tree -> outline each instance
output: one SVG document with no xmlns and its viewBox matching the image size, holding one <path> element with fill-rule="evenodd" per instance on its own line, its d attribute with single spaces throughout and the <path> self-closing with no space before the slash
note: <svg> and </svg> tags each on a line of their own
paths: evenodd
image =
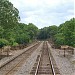
<svg viewBox="0 0 75 75">
<path fill-rule="evenodd" d="M 49 38 L 54 39 L 54 35 L 57 34 L 58 30 L 58 27 L 54 25 L 53 26 L 49 26 L 48 29 Z"/>
<path fill-rule="evenodd" d="M 39 33 L 37 38 L 41 40 L 44 40 L 48 38 L 47 35 L 48 35 L 47 32 L 47 27 L 45 27 L 39 30 Z"/>
<path fill-rule="evenodd" d="M 63 35 L 63 33 L 59 33 L 55 35 L 55 44 L 59 45 L 58 46 L 66 44 L 65 43 L 65 39 Z"/>
<path fill-rule="evenodd" d="M 54 25 L 53 26 L 45 27 L 41 29 L 40 30 L 38 35 L 38 39 L 46 39 L 50 38 L 53 39 L 55 34 L 57 33 L 57 31 L 58 27 Z"/>
<path fill-rule="evenodd" d="M 3 47 L 5 45 L 3 44 L 8 45 L 4 43 L 6 43 L 7 40 L 11 46 L 12 45 L 24 44 L 28 43 L 32 40 L 36 39 L 37 35 L 38 29 L 34 24 L 30 23 L 28 25 L 23 23 L 19 23 L 20 17 L 19 16 L 19 12 L 17 8 L 15 8 L 11 2 L 8 1 L 10 0 L 0 0 L 0 41 L 2 42 L 0 42 Z"/>
<path fill-rule="evenodd" d="M 72 36 L 73 40 L 72 43 L 75 48 L 75 33 L 74 31 Z"/>
<path fill-rule="evenodd" d="M 3 27 L 0 26 L 0 38 L 4 37 L 3 36 L 4 31 Z"/>
<path fill-rule="evenodd" d="M 36 38 L 38 31 L 38 29 L 34 24 L 30 23 L 28 25 L 28 32 L 30 33 L 28 33 L 30 37 L 30 39 L 32 39 Z"/>
<path fill-rule="evenodd" d="M 8 45 L 10 43 L 5 39 L 0 39 L 0 48 L 2 48 L 4 46 Z"/>
<path fill-rule="evenodd" d="M 28 32 L 27 25 L 23 23 L 17 23 L 19 24 L 15 26 L 13 30 L 14 36 L 15 37 L 11 36 L 15 39 L 15 43 L 16 42 L 19 44 L 24 44 L 28 43 L 30 38 L 28 34 Z"/>
<path fill-rule="evenodd" d="M 57 42 L 59 40 L 59 42 L 61 43 L 61 42 L 64 42 L 64 44 L 69 45 L 69 46 L 74 46 L 75 43 L 75 18 L 72 18 L 71 20 L 67 21 L 59 26 L 58 28 L 58 33 L 56 34 L 56 36 L 55 36 L 55 42 L 57 42 L 57 44 L 59 43 Z M 59 34 L 64 34 L 59 36 Z M 60 37 L 62 40 L 60 40 Z M 58 38 L 59 37 L 59 38 Z M 63 39 L 62 38 L 63 38 Z"/>
<path fill-rule="evenodd" d="M 74 40 L 72 36 L 73 36 L 74 29 L 75 27 L 74 28 L 75 24 L 74 21 L 75 19 L 74 18 L 69 21 L 66 21 L 63 26 L 63 33 L 65 37 L 66 44 L 69 45 L 73 45 L 73 40 Z"/>
<path fill-rule="evenodd" d="M 9 0 L 0 0 L 0 26 L 4 27 L 3 28 L 8 30 L 9 29 L 13 28 L 19 20 L 20 19 L 19 14 L 18 8 L 17 10 L 10 1 L 9 3 Z"/>
</svg>

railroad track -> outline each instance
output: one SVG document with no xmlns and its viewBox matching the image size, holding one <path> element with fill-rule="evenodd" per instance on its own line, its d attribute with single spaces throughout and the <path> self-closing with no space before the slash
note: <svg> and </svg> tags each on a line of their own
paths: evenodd
<svg viewBox="0 0 75 75">
<path fill-rule="evenodd" d="M 40 44 L 41 43 L 39 43 L 35 45 L 24 52 L 9 62 L 2 67 L 0 69 L 0 75 L 14 75 L 14 73 L 18 71 L 18 70 L 23 64 L 24 62 L 25 64 L 26 59 L 29 58 L 30 55 L 37 49 Z"/>
<path fill-rule="evenodd" d="M 52 63 L 55 62 L 50 52 L 49 51 L 48 47 L 47 42 L 44 42 L 43 47 L 41 51 L 41 52 L 40 56 L 39 54 L 36 60 L 36 63 L 35 63 L 33 68 L 32 69 L 30 73 L 30 75 L 60 75 L 59 71 L 58 71 L 56 66 L 55 63 Z M 54 66 L 55 64 L 55 68 L 54 70 Z M 52 58 L 51 59 L 51 57 L 52 57 Z M 52 61 L 53 59 L 53 62 Z"/>
</svg>

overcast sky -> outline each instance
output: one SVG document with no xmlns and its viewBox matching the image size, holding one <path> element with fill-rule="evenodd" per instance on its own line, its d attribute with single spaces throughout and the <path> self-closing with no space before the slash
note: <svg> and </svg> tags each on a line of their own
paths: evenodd
<svg viewBox="0 0 75 75">
<path fill-rule="evenodd" d="M 65 22 L 65 21 L 69 20 L 74 17 L 75 17 L 74 12 L 75 12 L 74 7 L 74 0 L 9 0 L 14 6 L 15 7 L 19 10 L 19 14 L 21 19 L 21 22 L 26 24 L 31 23 L 35 24 L 38 28 L 41 28 L 53 25 L 60 25 L 60 24 Z"/>
</svg>

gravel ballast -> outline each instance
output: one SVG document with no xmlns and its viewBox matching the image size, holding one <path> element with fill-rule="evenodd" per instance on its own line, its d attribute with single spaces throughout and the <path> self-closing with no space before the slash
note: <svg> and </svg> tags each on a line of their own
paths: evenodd
<svg viewBox="0 0 75 75">
<path fill-rule="evenodd" d="M 73 61 L 75 61 L 75 51 L 74 50 L 74 55 L 70 54 L 67 52 L 66 51 L 66 56 L 64 57 L 63 53 L 64 55 L 63 50 L 62 52 L 61 50 L 59 55 L 59 51 L 60 50 L 51 48 L 50 44 L 48 42 L 48 46 L 55 60 L 61 74 L 62 75 L 75 75 L 75 62 L 73 64 Z"/>
<path fill-rule="evenodd" d="M 41 43 L 41 44 L 32 54 L 26 61 L 23 65 L 21 68 L 20 66 L 20 69 L 13 75 L 30 75 L 30 72 L 37 58 L 37 57 L 40 53 L 43 43 Z"/>
</svg>

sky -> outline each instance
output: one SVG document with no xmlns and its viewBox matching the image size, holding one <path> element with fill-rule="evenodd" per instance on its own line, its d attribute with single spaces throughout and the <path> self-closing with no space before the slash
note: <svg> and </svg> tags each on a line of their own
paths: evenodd
<svg viewBox="0 0 75 75">
<path fill-rule="evenodd" d="M 66 21 L 71 19 L 71 18 L 75 17 L 75 13 L 74 15 L 75 11 L 75 7 L 74 9 L 75 5 L 75 0 L 9 0 L 14 6 L 15 7 L 19 10 L 19 14 L 21 19 L 21 21 L 19 22 L 27 24 L 30 23 L 32 23 L 38 27 L 39 29 L 45 27 L 47 27 L 53 25 L 57 25 L 58 26 Z"/>
</svg>

